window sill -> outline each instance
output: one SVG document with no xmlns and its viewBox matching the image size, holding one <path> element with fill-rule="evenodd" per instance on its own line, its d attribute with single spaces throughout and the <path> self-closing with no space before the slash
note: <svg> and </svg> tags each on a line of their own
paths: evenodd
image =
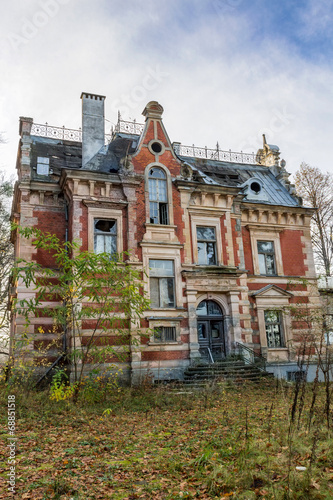
<svg viewBox="0 0 333 500">
<path fill-rule="evenodd" d="M 271 277 L 279 277 L 279 275 L 275 274 L 257 274 L 259 275 L 254 275 L 256 276 Z"/>
<path fill-rule="evenodd" d="M 174 345 L 182 345 L 182 342 L 180 341 L 171 341 L 169 342 L 149 342 L 145 345 L 152 346 L 157 346 Z"/>
<path fill-rule="evenodd" d="M 176 229 L 177 227 L 176 225 L 170 224 L 151 223 L 149 221 L 149 223 L 145 223 L 145 227 L 150 228 L 157 228 L 155 227 L 164 228 L 171 228 Z"/>
<path fill-rule="evenodd" d="M 152 308 L 148 310 L 153 313 L 155 312 L 164 311 L 182 311 L 187 310 L 183 307 L 178 307 L 174 306 L 176 307 L 159 308 Z"/>
</svg>

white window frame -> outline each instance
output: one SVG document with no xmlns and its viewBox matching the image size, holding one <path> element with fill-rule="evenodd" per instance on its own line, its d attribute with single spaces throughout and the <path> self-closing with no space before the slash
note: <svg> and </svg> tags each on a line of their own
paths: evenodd
<svg viewBox="0 0 333 500">
<path fill-rule="evenodd" d="M 159 283 L 158 285 L 159 295 L 159 303 L 161 298 L 160 291 L 161 291 L 160 286 L 160 280 L 164 279 L 168 279 L 172 278 L 173 280 L 173 297 L 174 301 L 173 305 L 164 307 L 159 305 L 160 306 L 155 307 L 151 306 L 155 309 L 174 309 L 176 306 L 176 297 L 175 276 L 175 263 L 173 259 L 151 259 L 150 257 L 149 262 L 150 264 L 150 260 L 154 260 L 162 262 L 163 261 L 172 262 L 173 271 L 173 275 L 158 276 L 154 276 L 153 277 L 151 267 L 149 270 L 149 290 L 151 290 L 151 279 L 157 279 Z"/>
<path fill-rule="evenodd" d="M 274 241 L 267 239 L 265 240 L 257 240 L 257 253 L 259 269 L 260 275 L 269 276 L 276 276 L 277 274 L 276 257 Z M 270 273 L 264 272 L 265 273 L 260 272 L 260 264 L 259 255 L 264 255 L 265 257 L 265 271 L 267 271 L 267 268 L 266 255 L 271 255 L 273 256 L 274 266 L 274 273 Z M 259 252 L 258 245 L 260 243 L 272 243 L 273 247 L 273 252 Z"/>
<path fill-rule="evenodd" d="M 148 278 L 144 280 L 144 289 L 147 294 L 148 298 L 150 298 L 149 265 L 149 259 L 160 260 L 173 260 L 174 262 L 175 297 L 175 308 L 159 308 L 154 311 L 171 311 L 175 309 L 183 307 L 182 286 L 181 267 L 180 249 L 173 246 L 148 244 L 150 246 L 142 245 L 142 252 L 143 268 Z"/>
<path fill-rule="evenodd" d="M 196 265 L 202 265 L 204 264 L 198 264 L 198 248 L 197 231 L 197 227 L 212 227 L 215 229 L 216 245 L 215 249 L 216 255 L 216 265 L 222 265 L 223 263 L 222 237 L 221 232 L 221 222 L 219 217 L 212 217 L 201 215 L 195 215 L 191 214 L 191 220 L 192 242 L 192 247 L 193 263 Z M 208 264 L 204 265 L 208 266 Z"/>
<path fill-rule="evenodd" d="M 168 225 L 160 224 L 152 224 L 155 226 L 166 227 L 174 224 L 173 204 L 172 199 L 172 181 L 170 173 L 168 169 L 161 163 L 157 162 L 153 162 L 146 166 L 144 175 L 145 179 L 145 194 L 146 216 L 146 224 L 150 224 L 149 187 L 149 171 L 153 168 L 159 168 L 165 172 L 166 176 L 167 199 L 168 219 Z"/>
<path fill-rule="evenodd" d="M 111 240 L 111 242 L 113 238 L 115 249 L 116 250 L 110 254 L 113 255 L 117 255 L 117 232 L 118 230 L 117 225 L 117 221 L 114 219 L 95 218 L 94 221 L 94 253 L 110 253 L 105 250 L 105 246 L 106 242 Z M 96 228 L 96 223 L 100 221 L 111 222 L 115 223 L 112 229 L 115 228 L 115 232 L 111 233 L 108 233 L 104 231 L 102 231 Z M 96 252 L 95 237 L 102 237 L 103 239 L 104 247 L 104 251 L 102 252 Z"/>
<path fill-rule="evenodd" d="M 37 160 L 36 170 L 38 175 L 48 176 L 50 172 L 50 168 L 49 164 L 50 162 L 49 157 L 39 157 L 38 155 Z M 45 170 L 43 169 L 47 170 L 47 172 L 43 172 L 39 171 L 40 169 Z"/>
<path fill-rule="evenodd" d="M 114 209 L 106 209 L 88 207 L 88 251 L 94 253 L 94 229 L 95 231 L 94 221 L 97 219 L 111 220 L 115 220 L 117 225 L 117 239 L 116 237 L 117 245 L 116 253 L 121 254 L 123 251 L 123 237 L 122 239 L 123 232 L 122 211 Z"/>
<path fill-rule="evenodd" d="M 204 243 L 205 245 L 206 261 L 207 262 L 201 263 L 198 262 L 198 265 L 211 266 L 218 265 L 217 252 L 216 228 L 215 226 L 201 226 L 197 225 L 196 228 L 197 245 L 198 259 L 199 262 L 199 248 L 198 250 L 199 243 Z M 199 241 L 198 236 L 198 228 L 211 228 L 214 230 L 215 238 L 216 239 L 210 240 L 202 238 Z M 215 262 L 211 265 L 208 261 L 207 247 L 209 243 L 213 245 L 214 253 L 214 258 Z"/>
<path fill-rule="evenodd" d="M 280 276 L 284 275 L 281 247 L 279 234 L 284 229 L 279 229 L 267 227 L 248 225 L 247 227 L 250 232 L 251 247 L 253 264 L 254 275 L 265 276 L 269 277 Z M 275 255 L 275 265 L 276 275 L 263 275 L 260 273 L 258 253 L 258 248 L 257 241 L 268 241 L 273 242 Z"/>
<path fill-rule="evenodd" d="M 290 303 L 291 293 L 285 294 L 282 292 L 277 294 L 275 287 L 274 289 L 268 290 L 264 293 L 255 296 L 255 300 L 256 304 L 261 348 L 263 353 L 267 352 L 269 361 L 274 357 L 274 353 L 284 352 L 287 353 L 288 349 L 288 344 L 291 339 L 292 332 L 291 325 L 291 319 L 290 314 L 287 314 Z M 283 338 L 284 342 L 284 347 L 274 348 L 268 348 L 266 332 L 265 311 L 268 310 L 275 310 L 280 312 Z"/>
<path fill-rule="evenodd" d="M 270 309 L 265 309 L 264 312 L 265 325 L 266 339 L 268 349 L 277 349 L 284 348 L 286 347 L 285 342 L 285 338 L 283 324 L 283 314 L 281 310 L 272 308 Z M 267 327 L 271 324 L 270 323 L 266 321 L 266 314 L 270 312 L 274 312 L 277 313 L 278 317 L 279 334 L 280 334 L 281 345 L 279 346 L 268 347 L 267 331 Z"/>
</svg>

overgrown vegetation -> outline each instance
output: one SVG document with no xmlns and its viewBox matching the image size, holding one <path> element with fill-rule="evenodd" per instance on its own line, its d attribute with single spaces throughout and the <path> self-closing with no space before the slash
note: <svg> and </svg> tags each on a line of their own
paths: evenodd
<svg viewBox="0 0 333 500">
<path fill-rule="evenodd" d="M 179 387 L 172 392 L 169 386 L 153 388 L 145 386 L 131 389 L 105 390 L 103 399 L 88 401 L 81 393 L 77 405 L 68 400 L 57 403 L 50 401 L 48 393 L 41 392 L 27 395 L 16 389 L 17 427 L 17 490 L 20 498 L 37 500 L 136 499 L 229 499 L 331 499 L 333 495 L 333 439 L 324 414 L 325 393 L 317 383 L 315 407 L 311 408 L 313 384 L 307 384 L 296 402 L 294 423 L 291 419 L 291 410 L 295 400 L 294 385 L 274 381 L 260 386 L 249 384 L 238 386 L 208 386 L 205 391 L 185 393 Z M 5 493 L 6 482 L 6 426 L 2 425 L 3 438 L 1 482 Z M 5 425 L 7 394 L 14 389 L 3 389 L 1 397 L 2 410 L 1 417 Z"/>
<path fill-rule="evenodd" d="M 139 326 L 142 313 L 150 306 L 142 288 L 142 273 L 126 262 L 127 254 L 115 255 L 79 251 L 79 244 L 60 241 L 56 235 L 45 233 L 35 228 L 27 228 L 15 227 L 22 237 L 28 239 L 48 260 L 48 267 L 37 262 L 19 259 L 13 273 L 15 282 L 31 293 L 17 300 L 14 309 L 20 330 L 16 336 L 14 348 L 15 354 L 15 365 L 11 367 L 11 375 L 15 377 L 15 369 L 21 376 L 21 381 L 26 383 L 30 376 L 34 377 L 34 368 L 38 365 L 43 366 L 45 370 L 53 361 L 54 352 L 63 365 L 71 367 L 71 381 L 59 377 L 53 384 L 55 399 L 77 398 L 87 374 L 92 373 L 96 376 L 100 371 L 100 366 L 109 363 L 109 371 L 113 368 L 112 363 L 127 360 L 131 346 L 137 342 L 140 334 Z M 64 369 L 61 376 L 67 376 Z"/>
<path fill-rule="evenodd" d="M 3 359 L 7 361 L 9 349 L 9 323 L 8 302 L 9 278 L 13 264 L 13 246 L 10 240 L 10 202 L 13 188 L 13 184 L 11 180 L 6 179 L 4 172 L 0 170 L 0 360 Z M 0 135 L 0 145 L 2 141 L 1 134 Z"/>
<path fill-rule="evenodd" d="M 311 166 L 303 162 L 295 175 L 295 183 L 298 193 L 303 199 L 303 204 L 316 209 L 312 218 L 311 233 L 313 247 L 316 264 L 319 272 L 327 276 L 331 276 L 333 263 L 333 174 L 321 172 L 319 168 Z"/>
</svg>

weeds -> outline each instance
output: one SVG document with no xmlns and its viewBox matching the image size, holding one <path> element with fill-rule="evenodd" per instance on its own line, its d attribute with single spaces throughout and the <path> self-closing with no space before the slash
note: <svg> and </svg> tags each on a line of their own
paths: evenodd
<svg viewBox="0 0 333 500">
<path fill-rule="evenodd" d="M 120 388 L 105 390 L 103 399 L 83 399 L 83 389 L 76 405 L 71 400 L 51 401 L 47 392 L 39 392 L 26 395 L 17 390 L 17 435 L 20 446 L 17 462 L 19 496 L 34 499 L 89 499 L 98 498 L 118 500 L 132 498 L 161 499 L 192 498 L 211 499 L 232 498 L 237 500 L 266 499 L 328 499 L 333 497 L 333 440 L 325 424 L 325 386 L 317 382 L 315 404 L 311 384 L 304 393 L 301 416 L 297 408 L 297 418 L 291 422 L 291 410 L 294 400 L 294 386 L 273 383 L 260 386 L 252 385 L 216 388 L 207 392 L 175 393 L 170 386 L 146 387 L 145 392 L 132 388 Z M 2 391 L 0 402 L 6 407 L 6 391 Z M 310 411 L 314 414 L 309 432 Z M 305 472 L 296 468 L 305 467 Z M 7 452 L 3 444 L 4 457 Z"/>
</svg>

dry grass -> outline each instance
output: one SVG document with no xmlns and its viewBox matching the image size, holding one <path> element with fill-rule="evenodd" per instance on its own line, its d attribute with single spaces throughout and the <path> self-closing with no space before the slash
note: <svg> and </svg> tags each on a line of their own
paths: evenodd
<svg viewBox="0 0 333 500">
<path fill-rule="evenodd" d="M 27 395 L 16 389 L 9 390 L 16 395 L 17 443 L 16 469 L 18 498 L 27 499 L 158 499 L 257 499 L 333 499 L 333 445 L 331 433 L 327 429 L 323 411 L 324 403 L 323 388 L 319 389 L 312 426 L 308 429 L 308 413 L 311 401 L 311 385 L 307 385 L 303 411 L 291 426 L 289 417 L 294 395 L 293 385 L 283 385 L 272 382 L 260 386 L 256 385 L 208 387 L 205 391 L 191 394 L 172 394 L 169 387 L 124 389 L 103 395 L 103 402 L 91 396 L 89 401 L 79 401 L 77 405 L 64 401 L 57 403 L 50 401 L 47 393 L 31 393 Z M 9 498 L 6 482 L 8 467 L 7 429 L 3 424 L 2 457 L 0 483 L 2 488 L 0 498 Z M 8 388 L 3 387 L 1 397 L 1 423 L 6 424 Z M 305 471 L 296 470 L 300 466 L 306 467 Z"/>
</svg>

